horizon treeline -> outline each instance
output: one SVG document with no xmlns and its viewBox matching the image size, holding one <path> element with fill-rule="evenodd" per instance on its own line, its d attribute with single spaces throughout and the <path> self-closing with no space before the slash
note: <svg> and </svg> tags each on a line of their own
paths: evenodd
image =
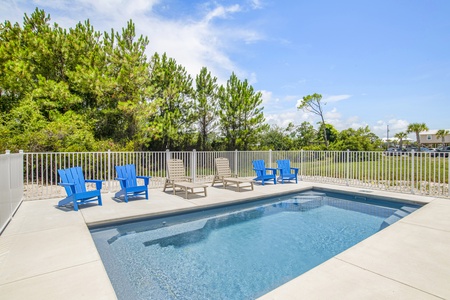
<svg viewBox="0 0 450 300">
<path fill-rule="evenodd" d="M 269 149 L 277 150 L 306 149 L 323 149 L 323 138 L 307 121 L 299 125 L 290 124 L 285 128 L 268 125 L 265 120 L 262 104 L 262 94 L 254 90 L 247 80 L 240 80 L 233 72 L 225 85 L 219 85 L 215 76 L 204 66 L 194 78 L 183 67 L 165 54 L 154 53 L 149 59 L 145 53 L 149 41 L 146 37 L 136 36 L 134 23 L 130 20 L 121 32 L 96 32 L 88 20 L 79 23 L 73 28 L 65 29 L 50 23 L 50 16 L 37 8 L 30 16 L 24 15 L 23 26 L 6 21 L 0 25 L 0 151 L 7 149 L 15 151 L 20 149 L 31 152 L 100 151 L 113 150 L 117 151 L 180 150 L 246 150 Z M 367 128 L 349 129 L 339 132 L 326 123 L 327 137 L 331 142 L 329 150 L 377 150 L 380 144 L 379 138 Z"/>
</svg>

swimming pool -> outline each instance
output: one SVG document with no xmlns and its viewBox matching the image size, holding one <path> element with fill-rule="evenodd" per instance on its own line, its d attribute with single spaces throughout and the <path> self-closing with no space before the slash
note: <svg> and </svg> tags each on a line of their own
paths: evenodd
<svg viewBox="0 0 450 300">
<path fill-rule="evenodd" d="M 341 194 L 310 191 L 248 203 L 175 216 L 95 229 L 91 232 L 112 283 L 119 299 L 254 299 L 307 271 L 380 230 L 418 208 L 416 205 L 365 198 Z"/>
</svg>

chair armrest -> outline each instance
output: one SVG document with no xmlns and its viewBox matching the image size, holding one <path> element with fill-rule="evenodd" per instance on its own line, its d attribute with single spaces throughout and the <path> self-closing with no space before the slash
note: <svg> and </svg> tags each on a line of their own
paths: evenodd
<svg viewBox="0 0 450 300">
<path fill-rule="evenodd" d="M 99 190 L 103 187 L 102 186 L 103 180 L 85 180 L 85 182 L 94 183 L 96 184 L 96 189 Z"/>
<path fill-rule="evenodd" d="M 276 168 L 267 168 L 265 169 L 273 172 L 273 174 L 277 174 L 277 170 L 279 169 Z"/>
<path fill-rule="evenodd" d="M 127 178 L 122 178 L 118 177 L 114 179 L 120 181 L 120 185 L 126 188 L 127 186 Z"/>
<path fill-rule="evenodd" d="M 76 193 L 75 188 L 75 183 L 64 183 L 62 182 L 57 184 L 65 188 L 68 187 L 70 187 L 70 189 L 72 192 L 72 194 L 75 194 Z"/>
<path fill-rule="evenodd" d="M 136 176 L 136 178 L 141 179 L 145 180 L 144 181 L 144 185 L 148 185 L 150 180 L 151 176 Z"/>
</svg>

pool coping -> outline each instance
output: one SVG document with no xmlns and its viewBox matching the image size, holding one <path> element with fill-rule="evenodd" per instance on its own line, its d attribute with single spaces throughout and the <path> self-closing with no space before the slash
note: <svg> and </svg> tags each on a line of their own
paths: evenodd
<svg viewBox="0 0 450 300">
<path fill-rule="evenodd" d="M 410 298 L 433 299 L 450 298 L 450 292 L 446 290 L 445 279 L 450 277 L 450 259 L 445 251 L 450 248 L 450 222 L 447 217 L 450 213 L 450 200 L 334 185 L 299 182 L 299 184 L 255 185 L 255 190 L 237 192 L 232 189 L 208 187 L 208 197 L 195 197 L 187 199 L 154 189 L 149 190 L 150 200 L 132 200 L 127 204 L 112 200 L 112 194 L 103 194 L 104 206 L 91 205 L 77 211 L 55 208 L 58 199 L 23 202 L 13 219 L 0 237 L 0 294 L 9 299 L 22 299 L 31 297 L 35 299 L 117 299 L 88 229 L 113 222 L 178 213 L 234 203 L 239 203 L 311 189 L 324 189 L 339 192 L 352 192 L 371 197 L 381 197 L 396 201 L 410 201 L 427 205 L 408 216 L 297 278 L 266 294 L 260 299 L 296 299 L 303 297 L 310 299 L 322 299 L 327 296 L 349 299 L 374 298 L 399 299 L 406 295 Z M 387 252 L 391 255 L 383 262 L 379 261 Z M 407 263 L 408 256 L 414 259 L 414 264 Z M 401 239 L 404 235 L 408 236 L 408 240 Z"/>
</svg>

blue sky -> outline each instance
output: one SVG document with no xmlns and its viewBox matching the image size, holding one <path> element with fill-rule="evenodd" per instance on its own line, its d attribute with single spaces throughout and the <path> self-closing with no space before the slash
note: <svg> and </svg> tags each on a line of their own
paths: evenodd
<svg viewBox="0 0 450 300">
<path fill-rule="evenodd" d="M 147 51 L 149 57 L 155 52 L 165 52 L 195 76 L 204 65 L 224 84 L 233 71 L 241 79 L 248 79 L 255 89 L 263 94 L 266 120 L 270 123 L 285 126 L 290 122 L 297 124 L 307 121 L 316 124 L 318 117 L 295 109 L 302 97 L 314 93 L 323 94 L 325 121 L 334 125 L 338 130 L 367 126 L 381 138 L 386 137 L 386 129 L 389 124 L 391 138 L 396 132 L 405 131 L 409 123 L 424 123 L 431 129 L 450 129 L 450 1 L 446 0 L 321 0 L 315 1 L 293 0 L 228 0 L 224 1 L 182 0 L 2 0 L 0 7 L 0 19 L 22 23 L 24 13 L 31 14 L 36 7 L 43 8 L 53 21 L 66 28 L 73 27 L 80 21 L 89 20 L 97 31 L 121 30 L 131 18 L 134 22 L 138 33 L 148 37 L 150 41 Z"/>
</svg>

